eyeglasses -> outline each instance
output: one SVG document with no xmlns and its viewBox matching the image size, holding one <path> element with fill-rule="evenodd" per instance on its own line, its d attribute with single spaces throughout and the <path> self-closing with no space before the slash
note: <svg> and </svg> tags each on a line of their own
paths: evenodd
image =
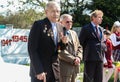
<svg viewBox="0 0 120 82">
<path fill-rule="evenodd" d="M 66 21 L 66 23 L 73 23 L 73 21 Z"/>
</svg>

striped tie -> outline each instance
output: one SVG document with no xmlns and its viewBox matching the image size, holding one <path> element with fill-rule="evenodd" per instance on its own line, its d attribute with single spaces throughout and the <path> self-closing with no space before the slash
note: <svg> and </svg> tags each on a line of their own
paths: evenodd
<svg viewBox="0 0 120 82">
<path fill-rule="evenodd" d="M 95 26 L 97 37 L 100 38 L 99 31 L 98 33 L 98 28 L 99 27 Z"/>
</svg>

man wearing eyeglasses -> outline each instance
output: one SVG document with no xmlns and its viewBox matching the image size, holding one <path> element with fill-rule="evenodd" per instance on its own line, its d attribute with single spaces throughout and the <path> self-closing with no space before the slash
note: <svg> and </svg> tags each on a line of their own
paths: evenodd
<svg viewBox="0 0 120 82">
<path fill-rule="evenodd" d="M 76 82 L 75 79 L 77 75 L 78 71 L 79 73 L 79 68 L 80 62 L 82 58 L 82 49 L 79 42 L 77 34 L 75 31 L 71 30 L 73 24 L 72 20 L 72 16 L 68 14 L 65 14 L 61 15 L 60 19 L 60 23 L 64 26 L 63 31 L 64 32 L 60 34 L 61 36 L 60 35 L 61 39 L 61 43 L 59 45 L 60 50 L 59 53 L 58 58 L 59 56 L 60 62 L 60 82 Z"/>
</svg>

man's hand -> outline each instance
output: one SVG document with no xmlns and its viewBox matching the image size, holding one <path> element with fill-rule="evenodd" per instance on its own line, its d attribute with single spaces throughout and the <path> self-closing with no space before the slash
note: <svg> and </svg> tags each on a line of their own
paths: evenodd
<svg viewBox="0 0 120 82">
<path fill-rule="evenodd" d="M 80 58 L 78 57 L 76 57 L 74 63 L 76 64 L 74 65 L 79 65 L 80 63 Z"/>
<path fill-rule="evenodd" d="M 37 79 L 42 80 L 46 79 L 46 73 L 42 72 L 44 73 L 41 73 L 37 75 Z"/>
<path fill-rule="evenodd" d="M 64 44 L 68 43 L 68 37 L 63 35 L 62 31 L 60 34 L 60 38 Z"/>
</svg>

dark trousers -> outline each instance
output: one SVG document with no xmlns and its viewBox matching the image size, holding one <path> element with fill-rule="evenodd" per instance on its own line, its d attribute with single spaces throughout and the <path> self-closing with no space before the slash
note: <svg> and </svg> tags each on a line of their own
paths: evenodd
<svg viewBox="0 0 120 82">
<path fill-rule="evenodd" d="M 103 62 L 99 61 L 86 61 L 84 64 L 84 75 L 83 82 L 102 82 L 103 72 Z"/>
</svg>

